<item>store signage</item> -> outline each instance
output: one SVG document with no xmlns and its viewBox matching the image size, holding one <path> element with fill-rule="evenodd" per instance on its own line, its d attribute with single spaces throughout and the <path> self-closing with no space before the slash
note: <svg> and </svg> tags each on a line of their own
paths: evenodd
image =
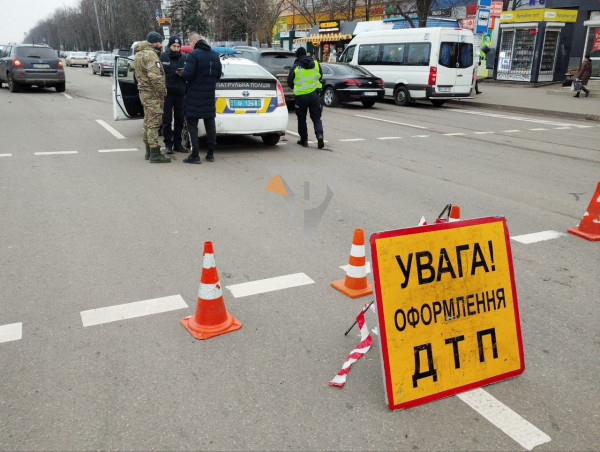
<svg viewBox="0 0 600 452">
<path fill-rule="evenodd" d="M 494 1 L 492 2 L 491 11 L 491 16 L 494 17 L 500 17 L 503 9 L 503 2 L 501 1 Z"/>
<path fill-rule="evenodd" d="M 329 20 L 331 21 L 319 22 L 319 33 L 339 32 L 340 30 L 340 21 L 338 20 Z"/>
<path fill-rule="evenodd" d="M 488 8 L 492 6 L 492 0 L 478 0 L 478 7 L 481 8 Z"/>
<path fill-rule="evenodd" d="M 386 397 L 390 409 L 407 408 L 515 376 L 524 371 L 524 361 L 519 316 L 509 237 L 505 220 L 502 216 L 477 219 L 376 233 L 370 239 L 373 264 Z"/>
<path fill-rule="evenodd" d="M 578 10 L 548 9 L 544 9 L 544 21 L 571 22 L 576 22 L 578 13 Z"/>
<path fill-rule="evenodd" d="M 490 9 L 486 9 L 480 8 L 478 10 L 475 34 L 483 34 L 487 33 L 489 24 L 490 16 Z"/>
<path fill-rule="evenodd" d="M 560 22 L 576 22 L 578 10 L 548 9 L 528 9 L 530 10 L 512 11 L 505 11 L 501 12 L 500 21 L 502 23 L 529 22 L 538 22 L 547 21 L 551 22 L 555 21 Z"/>
<path fill-rule="evenodd" d="M 600 51 L 600 28 L 596 28 L 593 42 L 593 46 L 592 51 Z"/>
<path fill-rule="evenodd" d="M 461 27 L 467 29 L 474 30 L 475 28 L 475 22 L 476 22 L 475 18 L 467 18 L 461 20 Z"/>
<path fill-rule="evenodd" d="M 160 18 L 159 21 L 159 25 L 171 25 L 171 18 Z"/>
</svg>

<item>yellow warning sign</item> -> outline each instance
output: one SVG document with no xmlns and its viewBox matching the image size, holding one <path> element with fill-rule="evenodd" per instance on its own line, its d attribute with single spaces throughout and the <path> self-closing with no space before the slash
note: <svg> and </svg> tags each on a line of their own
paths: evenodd
<svg viewBox="0 0 600 452">
<path fill-rule="evenodd" d="M 374 234 L 371 238 L 371 244 L 386 394 L 390 409 L 406 408 L 514 376 L 524 372 L 524 363 L 518 309 L 509 238 L 504 218 L 487 218 L 432 225 Z"/>
</svg>

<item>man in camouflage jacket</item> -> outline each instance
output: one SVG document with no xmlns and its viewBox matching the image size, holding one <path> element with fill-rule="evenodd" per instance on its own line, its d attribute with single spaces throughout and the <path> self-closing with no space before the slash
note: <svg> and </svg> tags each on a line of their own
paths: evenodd
<svg viewBox="0 0 600 452">
<path fill-rule="evenodd" d="M 137 82 L 140 100 L 144 108 L 144 119 L 143 140 L 146 146 L 146 153 L 145 158 L 152 163 L 167 163 L 172 160 L 160 153 L 159 135 L 158 133 L 162 123 L 163 106 L 166 93 L 165 74 L 159 57 L 162 46 L 162 38 L 158 32 L 149 32 L 146 41 L 139 42 L 134 50 L 134 69 Z"/>
</svg>

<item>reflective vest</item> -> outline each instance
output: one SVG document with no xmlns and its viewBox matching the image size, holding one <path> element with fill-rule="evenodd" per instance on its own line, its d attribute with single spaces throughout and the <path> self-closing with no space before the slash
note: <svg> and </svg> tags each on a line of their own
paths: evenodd
<svg viewBox="0 0 600 452">
<path fill-rule="evenodd" d="M 311 69 L 308 69 L 298 66 L 294 69 L 295 75 L 293 92 L 295 96 L 309 94 L 322 87 L 322 85 L 319 80 L 320 76 L 320 70 L 318 62 L 315 60 L 315 67 Z"/>
</svg>

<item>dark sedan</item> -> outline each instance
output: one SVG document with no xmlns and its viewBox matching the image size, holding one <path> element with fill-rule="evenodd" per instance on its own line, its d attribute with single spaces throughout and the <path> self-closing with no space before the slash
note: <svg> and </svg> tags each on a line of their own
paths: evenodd
<svg viewBox="0 0 600 452">
<path fill-rule="evenodd" d="M 341 103 L 359 101 L 366 107 L 371 107 L 378 101 L 383 100 L 385 92 L 383 80 L 375 76 L 362 67 L 350 66 L 346 64 L 330 63 L 320 63 L 322 75 L 323 95 L 323 104 L 328 107 L 335 107 Z"/>
</svg>

